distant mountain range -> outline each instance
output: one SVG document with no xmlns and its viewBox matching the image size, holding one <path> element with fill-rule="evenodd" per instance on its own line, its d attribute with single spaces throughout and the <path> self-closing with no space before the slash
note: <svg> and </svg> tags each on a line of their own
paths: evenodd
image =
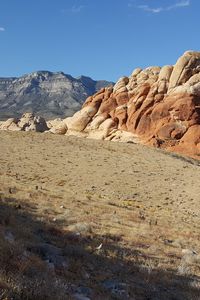
<svg viewBox="0 0 200 300">
<path fill-rule="evenodd" d="M 70 116 L 80 109 L 87 97 L 93 94 L 103 87 L 113 85 L 113 82 L 109 82 L 104 80 L 95 81 L 89 77 L 82 76 L 75 78 L 62 72 L 57 72 L 55 73 L 47 71 L 39 71 L 37 72 L 31 73 L 18 78 L 13 77 L 9 78 L 0 78 L 0 119 L 3 120 L 11 117 L 18 116 L 25 112 L 32 112 L 41 115 L 47 119 Z"/>
</svg>

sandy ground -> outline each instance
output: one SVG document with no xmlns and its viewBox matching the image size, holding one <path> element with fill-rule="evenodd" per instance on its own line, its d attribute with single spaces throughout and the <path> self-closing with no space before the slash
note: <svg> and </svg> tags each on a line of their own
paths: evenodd
<svg viewBox="0 0 200 300">
<path fill-rule="evenodd" d="M 99 239 L 93 247 L 97 247 L 101 244 L 102 255 L 110 255 L 105 253 L 108 241 L 104 236 L 110 236 L 114 242 L 122 249 L 131 249 L 138 252 L 141 259 L 140 266 L 148 269 L 173 270 L 176 275 L 182 262 L 184 249 L 194 250 L 198 254 L 200 243 L 200 178 L 200 163 L 194 160 L 136 144 L 126 144 L 85 139 L 47 134 L 41 134 L 17 132 L 8 132 L 0 131 L 0 194 L 8 198 L 15 197 L 20 203 L 30 203 L 30 214 L 38 220 L 50 222 L 64 231 L 92 232 Z M 191 264 L 189 273 L 197 279 L 200 274 L 198 264 Z M 126 283 L 130 284 L 135 277 L 124 273 Z M 130 288 L 131 299 L 158 299 L 156 298 L 134 298 Z M 125 260 L 132 261 L 131 255 L 127 254 Z M 183 299 L 178 297 L 165 299 Z"/>
</svg>

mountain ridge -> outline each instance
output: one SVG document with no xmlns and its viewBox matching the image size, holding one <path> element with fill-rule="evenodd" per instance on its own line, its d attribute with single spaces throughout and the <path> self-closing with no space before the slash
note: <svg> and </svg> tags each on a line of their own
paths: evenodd
<svg viewBox="0 0 200 300">
<path fill-rule="evenodd" d="M 112 84 L 114 83 L 104 80 L 93 80 L 92 78 L 82 75 L 76 78 L 63 72 L 53 72 L 45 70 L 41 70 L 20 76 L 21 77 L 0 77 L 0 119 L 4 120 L 4 119 L 12 117 L 17 117 L 25 112 L 29 112 L 42 115 L 47 119 L 59 117 L 64 117 L 73 115 L 73 113 L 80 109 L 86 98 L 96 92 L 101 88 Z"/>
</svg>

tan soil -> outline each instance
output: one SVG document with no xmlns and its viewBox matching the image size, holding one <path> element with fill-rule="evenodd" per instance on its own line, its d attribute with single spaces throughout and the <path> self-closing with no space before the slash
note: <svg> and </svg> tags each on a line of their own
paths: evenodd
<svg viewBox="0 0 200 300">
<path fill-rule="evenodd" d="M 112 250 L 111 243 L 127 252 L 122 263 L 125 261 L 129 263 L 136 262 L 136 258 L 128 250 L 137 252 L 137 261 L 140 267 L 148 269 L 149 275 L 154 268 L 166 273 L 170 269 L 176 274 L 182 260 L 182 249 L 194 249 L 198 254 L 200 243 L 200 203 L 199 198 L 200 192 L 199 175 L 200 167 L 199 162 L 188 158 L 164 152 L 141 145 L 116 143 L 47 134 L 0 131 L 0 193 L 8 202 L 14 199 L 23 206 L 25 202 L 29 206 L 25 208 L 33 218 L 52 225 L 64 232 L 69 232 L 74 230 L 81 231 L 86 235 L 90 234 L 91 242 L 87 245 L 92 252 L 102 242 L 102 248 L 97 254 L 107 259 L 119 259 L 117 252 Z M 135 276 L 121 267 L 122 277 L 131 286 L 129 292 L 133 299 L 148 299 L 141 295 L 133 298 Z M 103 280 L 114 274 L 110 268 L 104 273 L 98 274 L 96 280 Z M 198 264 L 193 264 L 190 270 L 191 276 L 200 275 Z M 113 299 L 108 296 L 103 298 L 98 299 Z"/>
</svg>

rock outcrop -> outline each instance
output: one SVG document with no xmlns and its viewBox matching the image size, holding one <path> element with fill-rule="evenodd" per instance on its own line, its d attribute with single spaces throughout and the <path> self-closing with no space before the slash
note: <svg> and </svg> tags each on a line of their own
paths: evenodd
<svg viewBox="0 0 200 300">
<path fill-rule="evenodd" d="M 28 112 L 43 116 L 45 119 L 49 119 L 61 117 L 72 116 L 76 111 L 80 110 L 82 105 L 88 96 L 92 95 L 100 89 L 113 83 L 102 80 L 96 81 L 86 76 L 82 76 L 75 78 L 62 72 L 53 73 L 48 71 L 39 71 L 16 78 L 0 78 L 0 120 L 4 120 L 13 117 L 20 117 L 23 113 Z"/>
<path fill-rule="evenodd" d="M 45 119 L 39 116 L 35 116 L 34 114 L 30 113 L 24 113 L 21 118 L 11 118 L 6 121 L 1 123 L 0 126 L 0 130 L 19 131 L 27 131 L 44 132 L 50 129 L 49 128 L 46 123 Z"/>
<path fill-rule="evenodd" d="M 138 68 L 134 70 L 130 77 L 121 77 L 113 87 L 104 88 L 86 100 L 82 109 L 73 116 L 64 120 L 68 128 L 67 134 L 74 134 L 89 137 L 110 140 L 123 140 L 136 142 L 140 142 L 169 150 L 179 152 L 199 158 L 200 152 L 200 52 L 187 51 L 178 60 L 174 66 L 154 67 L 149 67 L 143 70 Z"/>
</svg>

